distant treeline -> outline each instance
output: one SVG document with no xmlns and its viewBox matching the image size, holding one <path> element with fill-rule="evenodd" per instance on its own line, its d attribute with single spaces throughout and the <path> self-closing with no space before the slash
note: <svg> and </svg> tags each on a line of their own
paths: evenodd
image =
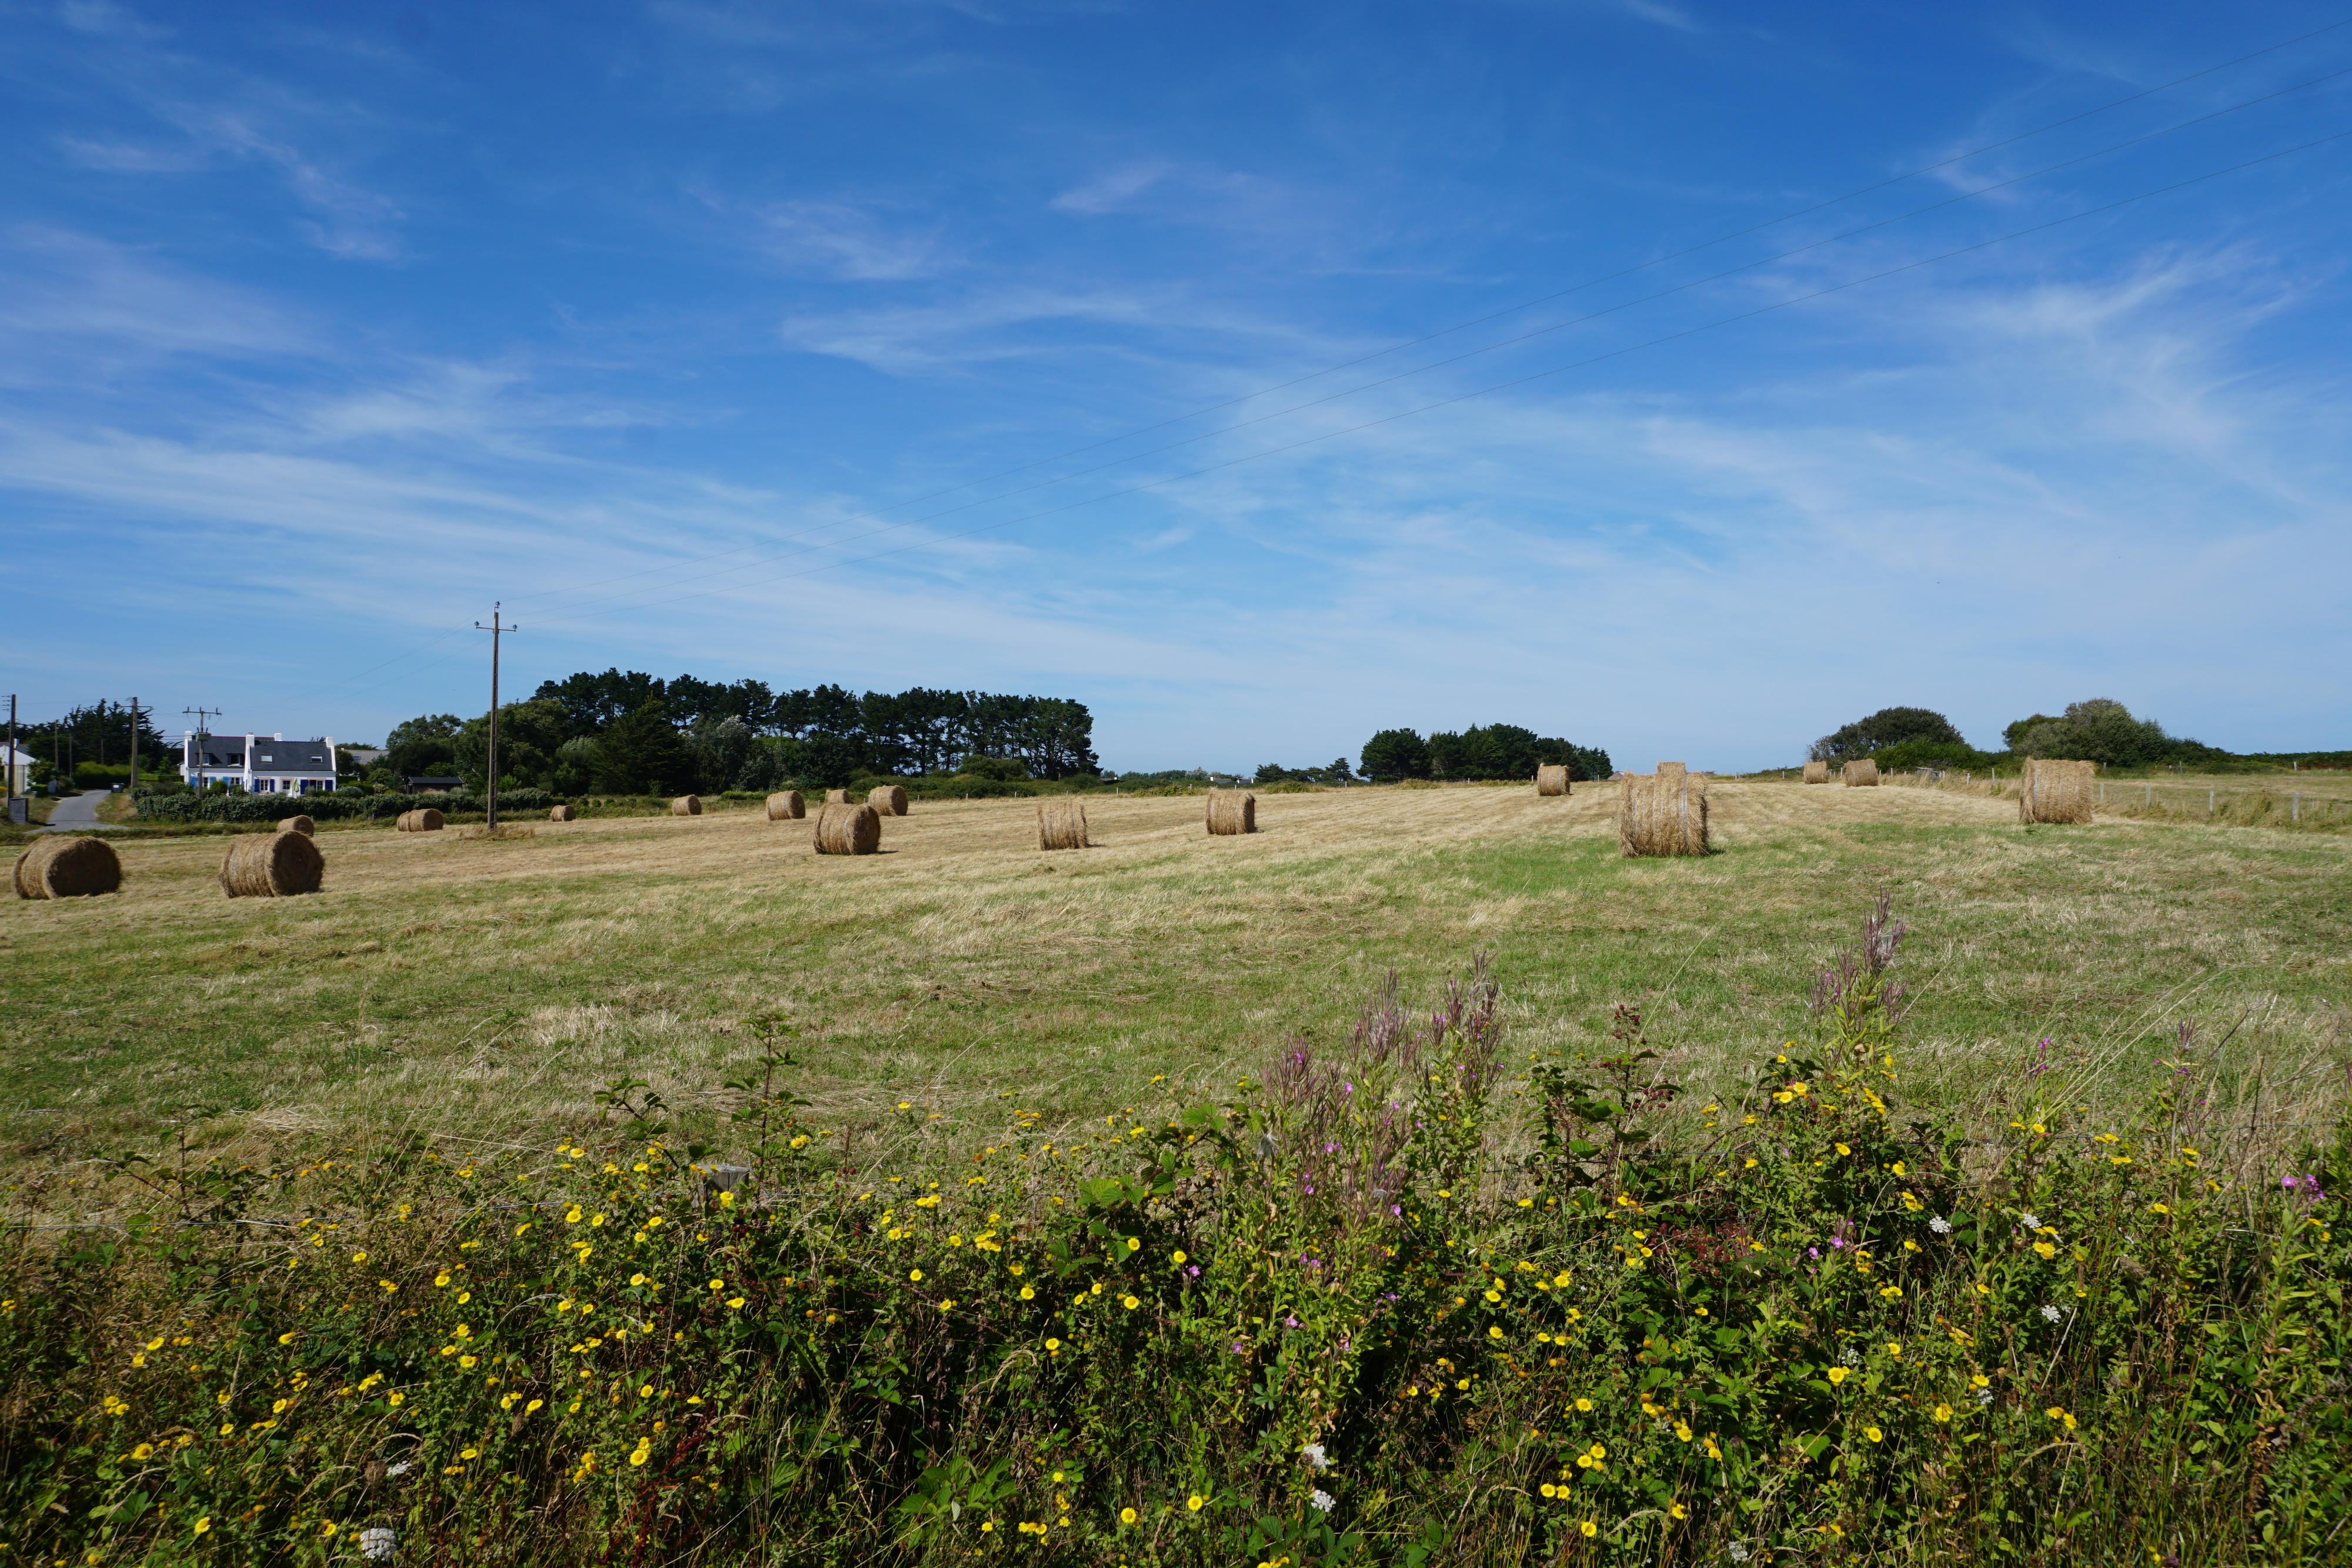
<svg viewBox="0 0 2352 1568">
<path fill-rule="evenodd" d="M 1506 723 L 1472 727 L 1461 732 L 1436 732 L 1424 738 L 1410 727 L 1380 731 L 1366 743 L 1359 758 L 1363 778 L 1375 783 L 1408 779 L 1532 779 L 1539 765 L 1565 765 L 1576 779 L 1606 779 L 1614 769 L 1604 749 L 1576 745 L 1562 738 L 1539 737 L 1530 730 Z M 1332 765 L 1344 774 L 1344 760 Z"/>
<path fill-rule="evenodd" d="M 541 788 L 561 798 L 593 792 L 621 794 L 845 786 L 862 777 L 945 775 L 976 768 L 978 775 L 1058 779 L 1097 772 L 1087 706 L 1066 699 L 914 688 L 901 694 L 854 693 L 835 685 L 778 693 L 753 679 L 723 685 L 687 675 L 666 681 L 640 673 L 610 669 L 543 683 L 530 699 L 499 709 L 499 768 L 500 788 Z M 411 719 L 389 736 L 379 784 L 415 776 L 454 775 L 478 789 L 487 780 L 488 716 L 467 721 L 445 713 Z"/>
<path fill-rule="evenodd" d="M 1882 709 L 1819 738 L 1809 749 L 1810 759 L 1838 763 L 1869 757 L 1883 768 L 1988 768 L 2032 758 L 2092 761 L 2111 768 L 2177 767 L 2203 771 L 2227 771 L 2283 766 L 2303 758 L 2291 753 L 2245 758 L 2188 737 L 2171 736 L 2157 719 L 2136 717 L 2123 703 L 2107 697 L 2070 703 L 2060 716 L 2034 713 L 2003 727 L 2004 750 L 1990 751 L 1972 747 L 1943 714 L 1921 707 L 1897 706 Z M 2317 753 L 2304 766 L 2341 766 L 2326 760 L 2342 753 Z"/>
<path fill-rule="evenodd" d="M 62 779 L 86 789 L 129 781 L 132 733 L 131 711 L 128 705 L 101 699 L 92 705 L 73 707 L 60 718 L 44 721 L 26 718 L 16 726 L 18 747 L 35 759 L 27 770 L 33 782 L 45 786 Z M 179 747 L 166 741 L 153 723 L 153 710 L 142 706 L 137 719 L 139 760 L 142 777 L 176 768 L 180 759 Z"/>
</svg>

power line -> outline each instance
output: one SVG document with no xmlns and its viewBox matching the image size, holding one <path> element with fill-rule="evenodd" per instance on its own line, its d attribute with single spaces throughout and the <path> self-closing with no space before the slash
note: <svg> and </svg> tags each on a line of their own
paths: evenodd
<svg viewBox="0 0 2352 1568">
<path fill-rule="evenodd" d="M 631 608 L 648 609 L 883 559 L 952 539 L 962 538 L 1142 492 L 1307 447 L 1722 328 L 2023 237 L 2059 227 L 2351 137 L 2352 131 L 2345 131 L 2010 233 L 1580 360 L 1548 368 L 1343 428 L 1052 507 L 860 557 L 715 589 L 647 601 Z"/>
<path fill-rule="evenodd" d="M 2346 68 L 2054 163 L 1800 246 L 1453 355 L 1143 451 L 1123 455 L 1096 465 L 837 539 L 817 542 L 756 560 L 726 567 L 663 585 L 674 587 L 888 533 L 1081 478 L 1243 430 L 1584 324 L 1949 207 L 2290 95 L 2352 73 Z M 570 611 L 627 598 L 652 589 L 634 588 L 595 599 L 574 601 Z M 838 528 L 857 518 L 835 519 L 819 528 Z M 814 528 L 782 537 L 791 539 L 821 530 Z"/>
<path fill-rule="evenodd" d="M 2352 25 L 2350 16 L 2253 51 L 2006 138 L 1992 141 L 1841 194 L 1652 258 L 1501 308 L 1292 379 L 1038 459 L 886 506 L 854 514 L 780 537 L 785 539 L 877 517 L 1078 455 L 1244 403 L 1408 349 L 1480 326 L 1604 283 L 1624 277 L 1803 216 L 1810 215 L 1986 153 L 2016 144 L 2177 88 Z M 575 592 L 623 580 L 727 558 L 761 546 L 749 544 L 681 561 L 521 596 L 532 600 Z M 1004 494 L 1024 494 L 1030 487 Z"/>
</svg>

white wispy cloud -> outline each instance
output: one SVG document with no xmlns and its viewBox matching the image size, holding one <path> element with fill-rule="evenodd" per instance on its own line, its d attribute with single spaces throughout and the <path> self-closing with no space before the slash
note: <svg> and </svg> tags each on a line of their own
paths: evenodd
<svg viewBox="0 0 2352 1568">
<path fill-rule="evenodd" d="M 75 0 L 59 13 L 70 27 L 108 39 L 104 52 L 76 63 L 108 85 L 117 114 L 135 114 L 156 128 L 149 135 L 96 134 L 59 129 L 49 140 L 68 161 L 94 172 L 127 177 L 191 175 L 244 165 L 264 168 L 305 213 L 296 226 L 310 243 L 331 255 L 359 260 L 391 260 L 403 254 L 398 227 L 405 215 L 397 201 L 334 168 L 317 144 L 351 139 L 357 112 L 349 103 L 322 103 L 280 82 L 229 69 L 190 54 L 173 35 L 105 0 Z"/>
<path fill-rule="evenodd" d="M 1132 359 L 1151 340 L 1172 337 L 1250 344 L 1260 350 L 1301 343 L 1307 334 L 1292 323 L 1176 286 L 1094 287 L 982 282 L 938 300 L 794 314 L 779 325 L 780 339 L 792 348 L 847 359 L 898 376 L 969 368 L 994 361 L 1092 352 Z M 1185 357 L 1202 359 L 1206 342 L 1195 340 Z"/>
<path fill-rule="evenodd" d="M 0 341 L 14 340 L 14 350 L 3 356 L 18 373 L 89 375 L 96 364 L 115 365 L 124 359 L 187 354 L 243 358 L 301 356 L 318 346 L 310 328 L 280 305 L 255 292 L 178 268 L 142 249 L 44 225 L 21 225 L 0 238 Z"/>
<path fill-rule="evenodd" d="M 764 250 L 787 269 L 807 275 L 857 280 L 903 280 L 931 276 L 954 265 L 941 239 L 941 224 L 912 225 L 897 222 L 872 208 L 842 202 L 789 201 L 772 204 L 760 212 Z"/>
</svg>

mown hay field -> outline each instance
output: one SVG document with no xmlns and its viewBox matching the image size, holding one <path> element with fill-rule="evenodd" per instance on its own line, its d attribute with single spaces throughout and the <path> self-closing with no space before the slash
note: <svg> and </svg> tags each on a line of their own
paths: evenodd
<svg viewBox="0 0 2352 1568">
<path fill-rule="evenodd" d="M 2020 827 L 2014 800 L 1949 789 L 1854 790 L 1709 780 L 1714 853 L 1697 860 L 1621 860 L 1613 789 L 1540 800 L 1531 788 L 1371 789 L 1262 797 L 1256 834 L 1210 838 L 1199 798 L 1089 798 L 1087 851 L 1040 854 L 1032 800 L 924 803 L 886 823 L 879 855 L 815 856 L 807 821 L 770 822 L 761 810 L 536 825 L 532 837 L 500 841 L 321 827 L 325 892 L 293 899 L 224 899 L 219 837 L 126 841 L 121 894 L 0 909 L 0 985 L 13 1026 L 0 1062 L 0 1142 L 11 1160 L 49 1164 L 181 1136 L 210 1148 L 402 1128 L 495 1141 L 529 1124 L 590 1115 L 595 1088 L 626 1074 L 717 1123 L 727 1080 L 760 1053 L 755 1020 L 784 1017 L 817 1113 L 845 1126 L 878 1125 L 903 1102 L 950 1124 L 1010 1096 L 1055 1123 L 1100 1119 L 1155 1076 L 1231 1079 L 1295 1033 L 1341 1034 L 1387 969 L 1420 996 L 1486 952 L 1502 986 L 1517 1050 L 1601 1048 L 1617 1003 L 1640 1006 L 1678 1078 L 1699 1094 L 1727 1092 L 1772 1037 L 1800 1030 L 1805 1000 L 1790 978 L 1846 941 L 1857 910 L 1884 890 L 1909 925 L 1908 1094 L 1969 1103 L 2039 1069 L 2063 1069 L 2085 1100 L 2144 1094 L 2147 1065 L 2189 1025 L 2273 1117 L 2328 1114 L 2344 1101 L 2352 973 L 2352 833 L 2101 815 L 2092 826 Z"/>
</svg>

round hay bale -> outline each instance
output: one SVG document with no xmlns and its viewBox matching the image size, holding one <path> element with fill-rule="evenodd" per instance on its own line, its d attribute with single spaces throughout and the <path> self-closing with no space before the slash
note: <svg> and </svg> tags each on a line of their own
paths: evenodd
<svg viewBox="0 0 2352 1568">
<path fill-rule="evenodd" d="M 324 859 L 311 839 L 299 833 L 275 832 L 240 836 L 233 841 L 222 866 L 219 882 L 228 897 L 277 897 L 317 893 L 320 887 Z"/>
<path fill-rule="evenodd" d="M 870 854 L 877 852 L 881 835 L 881 815 L 871 804 L 854 805 L 845 802 L 827 802 L 817 818 L 814 836 L 814 848 L 818 854 Z"/>
<path fill-rule="evenodd" d="M 1569 768 L 1564 765 L 1540 765 L 1536 777 L 1537 794 L 1540 797 L 1569 797 L 1571 793 Z"/>
<path fill-rule="evenodd" d="M 848 791 L 845 789 L 829 789 L 825 794 L 825 805 L 849 805 Z"/>
<path fill-rule="evenodd" d="M 1656 764 L 1655 776 L 1663 778 L 1685 775 L 1687 770 L 1685 763 L 1679 762 L 1666 762 L 1663 761 Z"/>
<path fill-rule="evenodd" d="M 702 805 L 698 795 L 689 794 L 676 798 L 671 801 L 669 811 L 670 815 L 678 817 L 698 816 L 702 814 Z"/>
<path fill-rule="evenodd" d="M 548 813 L 548 821 L 554 822 L 569 822 L 577 820 L 577 812 L 575 807 L 569 803 L 551 807 Z"/>
<path fill-rule="evenodd" d="M 1874 759 L 1865 758 L 1844 763 L 1842 768 L 1842 778 L 1844 787 L 1877 787 L 1880 782 L 1879 771 Z"/>
<path fill-rule="evenodd" d="M 2095 766 L 2089 761 L 2027 758 L 2019 784 L 2019 819 L 2021 823 L 2092 823 L 2095 788 Z"/>
<path fill-rule="evenodd" d="M 1041 802 L 1036 810 L 1040 851 L 1080 849 L 1090 847 L 1087 821 L 1083 802 L 1075 799 L 1064 798 Z"/>
<path fill-rule="evenodd" d="M 804 819 L 805 815 L 805 805 L 802 792 L 794 789 L 770 794 L 766 805 L 767 819 L 771 821 Z"/>
<path fill-rule="evenodd" d="M 1808 785 L 1826 784 L 1828 780 L 1828 764 L 1824 761 L 1809 761 L 1803 766 L 1803 782 Z"/>
<path fill-rule="evenodd" d="M 315 821 L 306 813 L 281 820 L 277 825 L 277 831 L 283 832 L 297 832 L 308 835 L 315 835 Z"/>
<path fill-rule="evenodd" d="M 908 796 L 904 788 L 897 783 L 875 787 L 868 794 L 867 803 L 885 815 L 903 817 L 908 814 Z"/>
<path fill-rule="evenodd" d="M 1207 796 L 1206 817 L 1207 832 L 1213 836 L 1231 836 L 1256 832 L 1255 815 L 1255 795 L 1245 790 L 1211 790 Z"/>
<path fill-rule="evenodd" d="M 1704 856 L 1709 852 L 1707 810 L 1705 788 L 1681 773 L 1650 776 L 1625 775 L 1620 779 L 1619 840 L 1621 857 Z"/>
<path fill-rule="evenodd" d="M 17 895 L 23 899 L 55 899 L 100 894 L 118 891 L 121 879 L 121 863 L 112 845 L 97 837 L 49 834 L 35 839 L 15 862 L 14 877 Z"/>
<path fill-rule="evenodd" d="M 438 831 L 444 828 L 444 817 L 436 808 L 418 808 L 399 814 L 395 821 L 397 830 L 404 832 Z"/>
</svg>

